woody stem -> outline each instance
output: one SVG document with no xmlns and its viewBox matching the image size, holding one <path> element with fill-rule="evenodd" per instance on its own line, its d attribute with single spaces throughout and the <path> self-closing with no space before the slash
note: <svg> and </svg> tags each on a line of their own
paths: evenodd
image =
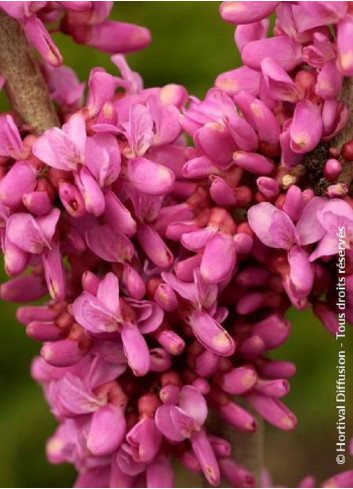
<svg viewBox="0 0 353 489">
<path fill-rule="evenodd" d="M 22 29 L 19 23 L 7 15 L 4 11 L 0 10 L 0 72 L 6 81 L 5 89 L 10 102 L 14 111 L 18 114 L 22 121 L 36 132 L 40 133 L 51 127 L 59 125 L 59 121 L 50 98 L 48 89 L 40 70 Z"/>
</svg>

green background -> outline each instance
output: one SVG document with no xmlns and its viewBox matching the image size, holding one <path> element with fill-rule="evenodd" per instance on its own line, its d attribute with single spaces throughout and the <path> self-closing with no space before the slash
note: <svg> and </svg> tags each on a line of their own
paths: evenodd
<svg viewBox="0 0 353 489">
<path fill-rule="evenodd" d="M 291 382 L 292 391 L 285 401 L 298 416 L 298 427 L 293 433 L 287 433 L 266 427 L 266 464 L 278 485 L 296 486 L 300 478 L 310 473 L 322 480 L 338 471 L 335 461 L 335 433 L 336 413 L 334 400 L 337 353 L 337 343 L 309 312 L 300 313 L 292 311 L 293 332 L 287 344 L 276 352 L 275 357 L 294 361 L 298 367 L 298 373 Z M 239 64 L 239 57 L 233 42 L 233 27 L 222 22 L 218 14 L 218 2 L 118 2 L 114 7 L 113 18 L 146 26 L 152 31 L 152 44 L 142 52 L 127 56 L 131 66 L 143 76 L 146 86 L 162 85 L 171 82 L 184 84 L 191 93 L 202 96 L 212 84 L 217 74 L 235 67 Z M 54 431 L 55 421 L 48 411 L 39 387 L 30 379 L 29 370 L 32 357 L 39 352 L 39 345 L 26 337 L 23 327 L 14 320 L 16 306 L 1 302 L 0 355 L 0 487 L 68 487 L 72 485 L 75 475 L 71 466 L 51 466 L 46 462 L 44 452 L 45 440 Z M 63 35 L 55 34 L 55 39 L 63 55 L 65 63 L 76 70 L 81 80 L 85 80 L 92 66 L 102 66 L 115 73 L 115 67 L 110 63 L 109 56 L 101 54 L 90 48 L 79 46 Z M 347 380 L 351 382 L 348 389 L 347 415 L 352 419 L 353 393 L 352 385 L 353 373 L 353 355 L 347 352 Z M 345 347 L 352 345 L 352 332 L 349 326 Z M 186 487 L 193 484 L 193 479 L 184 477 L 182 484 Z M 348 437 L 353 435 L 352 423 L 347 428 Z M 350 468 L 348 461 L 343 468 Z"/>
</svg>

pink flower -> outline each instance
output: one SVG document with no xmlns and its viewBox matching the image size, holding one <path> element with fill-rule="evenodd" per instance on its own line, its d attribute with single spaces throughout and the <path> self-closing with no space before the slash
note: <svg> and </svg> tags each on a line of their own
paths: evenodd
<svg viewBox="0 0 353 489">
<path fill-rule="evenodd" d="M 219 468 L 211 445 L 202 427 L 207 416 L 207 408 L 205 400 L 198 390 L 191 386 L 184 386 L 180 393 L 178 406 L 170 405 L 161 406 L 156 413 L 156 423 L 158 428 L 164 436 L 173 441 L 181 441 L 186 438 L 190 438 L 194 453 L 200 464 L 206 478 L 213 485 L 217 485 L 219 481 Z"/>
</svg>

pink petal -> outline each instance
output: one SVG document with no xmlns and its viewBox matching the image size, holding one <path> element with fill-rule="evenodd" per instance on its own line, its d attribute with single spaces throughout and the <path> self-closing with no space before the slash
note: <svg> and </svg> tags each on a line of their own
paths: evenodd
<svg viewBox="0 0 353 489">
<path fill-rule="evenodd" d="M 89 248 L 98 256 L 104 260 L 110 262 L 117 262 L 122 263 L 126 260 L 130 262 L 134 254 L 134 250 L 132 244 L 126 236 L 114 230 L 109 225 L 101 225 L 91 226 L 86 232 L 86 241 Z"/>
<path fill-rule="evenodd" d="M 75 170 L 79 164 L 83 164 L 83 156 L 76 145 L 63 131 L 58 128 L 52 128 L 48 130 L 34 142 L 33 149 L 33 154 L 42 161 L 48 165 L 59 170 L 70 171 Z"/>
<path fill-rule="evenodd" d="M 189 385 L 186 385 L 181 388 L 179 399 L 179 404 L 180 408 L 188 414 L 199 426 L 203 425 L 207 417 L 208 411 L 207 405 L 204 397 L 199 390 L 194 387 Z"/>
<path fill-rule="evenodd" d="M 76 113 L 71 116 L 68 120 L 62 127 L 62 131 L 73 141 L 74 141 L 77 148 L 82 158 L 85 152 L 86 138 L 86 126 L 84 117 L 80 113 Z"/>
<path fill-rule="evenodd" d="M 296 104 L 290 131 L 291 141 L 291 146 L 292 150 L 298 153 L 307 153 L 314 149 L 320 141 L 322 134 L 322 121 L 320 107 L 308 100 L 304 99 Z"/>
<path fill-rule="evenodd" d="M 138 227 L 137 238 L 143 250 L 150 260 L 156 265 L 161 268 L 168 268 L 172 265 L 174 258 L 172 253 L 167 246 L 164 241 L 153 227 L 143 223 L 140 223 Z"/>
<path fill-rule="evenodd" d="M 149 109 L 145 105 L 140 104 L 131 105 L 129 117 L 129 121 L 123 124 L 125 129 L 124 133 L 129 143 L 131 151 L 133 156 L 138 157 L 143 156 L 152 144 L 154 136 L 153 127 L 153 120 Z"/>
<path fill-rule="evenodd" d="M 76 42 L 92 46 L 101 51 L 114 54 L 119 53 L 127 53 L 141 49 L 147 45 L 150 41 L 150 34 L 148 29 L 132 24 L 107 20 L 95 25 L 87 26 L 77 26 L 76 24 L 70 33 Z"/>
<path fill-rule="evenodd" d="M 338 22 L 344 17 L 347 10 L 347 5 L 341 1 L 334 2 L 330 1 L 317 1 L 319 2 L 304 1 L 302 4 L 298 5 L 303 11 L 301 16 L 297 16 L 296 19 L 300 32 L 316 27 L 332 24 L 336 24 Z"/>
<path fill-rule="evenodd" d="M 339 244 L 337 236 L 328 234 L 326 234 L 319 242 L 316 248 L 310 256 L 309 260 L 312 262 L 319 258 L 323 256 L 331 256 L 337 254 L 339 250 Z"/>
<path fill-rule="evenodd" d="M 106 274 L 99 284 L 97 292 L 97 297 L 111 313 L 115 316 L 120 316 L 119 295 L 119 281 L 116 275 L 110 272 Z"/>
<path fill-rule="evenodd" d="M 87 292 L 83 292 L 74 302 L 72 305 L 72 310 L 76 321 L 87 330 L 93 333 L 113 332 L 118 330 L 118 318 L 109 311 L 99 299 Z"/>
<path fill-rule="evenodd" d="M 87 102 L 87 106 L 89 110 L 90 116 L 96 116 L 106 102 L 112 101 L 115 93 L 115 91 L 118 85 L 118 81 L 116 77 L 114 77 L 100 68 L 95 68 L 91 70 L 88 82 L 89 89 Z"/>
<path fill-rule="evenodd" d="M 220 7 L 220 14 L 222 18 L 228 22 L 235 24 L 248 24 L 263 19 L 272 13 L 280 2 L 272 1 L 267 1 L 262 3 L 247 1 L 224 1 Z"/>
<path fill-rule="evenodd" d="M 309 260 L 308 254 L 303 249 L 298 246 L 294 246 L 290 251 L 288 255 L 288 259 L 290 267 L 290 274 L 289 278 L 290 282 L 290 286 L 293 293 L 297 298 L 304 298 L 308 296 L 311 291 L 313 285 L 314 277 L 314 270 Z"/>
<path fill-rule="evenodd" d="M 249 42 L 265 38 L 267 34 L 269 23 L 268 19 L 263 19 L 263 20 L 244 25 L 238 25 L 235 31 L 235 42 L 238 49 L 241 53 L 242 48 Z"/>
<path fill-rule="evenodd" d="M 175 178 L 173 172 L 164 166 L 154 162 L 145 158 L 137 158 L 129 160 L 127 173 L 130 183 L 138 190 L 149 195 L 156 195 L 156 196 L 168 194 L 173 189 Z"/>
<path fill-rule="evenodd" d="M 34 190 L 37 180 L 38 171 L 27 161 L 17 161 L 3 177 L 0 182 L 0 199 L 3 204 L 8 207 L 17 207 L 22 203 L 22 199 L 24 195 Z"/>
<path fill-rule="evenodd" d="M 16 159 L 21 159 L 22 154 L 24 150 L 20 134 L 12 116 L 8 114 L 0 117 L 0 156 L 9 156 Z"/>
<path fill-rule="evenodd" d="M 250 68 L 260 70 L 262 60 L 267 57 L 271 58 L 287 72 L 291 71 L 302 62 L 301 46 L 294 41 L 290 37 L 284 36 L 275 36 L 275 37 L 253 41 L 244 46 L 241 55 L 243 63 Z"/>
<path fill-rule="evenodd" d="M 136 232 L 137 225 L 130 212 L 121 202 L 118 198 L 113 192 L 109 190 L 104 192 L 105 200 L 105 206 L 104 217 L 106 221 L 110 223 L 113 228 L 117 231 L 124 234 L 129 237 L 133 236 Z"/>
<path fill-rule="evenodd" d="M 152 143 L 156 146 L 160 146 L 172 143 L 178 136 L 181 129 L 179 121 L 179 110 L 172 105 L 164 105 L 159 97 L 149 97 L 148 103 L 155 126 L 155 135 Z"/>
<path fill-rule="evenodd" d="M 169 488 L 174 487 L 174 470 L 170 459 L 162 455 L 149 464 L 146 471 L 147 488 Z"/>
<path fill-rule="evenodd" d="M 172 441 L 178 442 L 182 441 L 186 438 L 175 425 L 172 417 L 172 413 L 177 407 L 170 405 L 163 405 L 158 408 L 155 415 L 155 421 L 158 428 L 163 435 L 168 439 Z"/>
<path fill-rule="evenodd" d="M 260 76 L 259 72 L 251 69 L 246 66 L 242 66 L 233 70 L 218 75 L 215 82 L 215 86 L 225 92 L 229 95 L 234 95 L 241 91 L 247 91 L 253 95 L 257 95 L 259 90 L 259 86 Z"/>
<path fill-rule="evenodd" d="M 262 72 L 264 76 L 267 87 L 271 97 L 275 100 L 285 101 L 295 103 L 298 99 L 300 94 L 296 85 L 292 79 L 281 66 L 280 66 L 271 58 L 265 58 L 261 64 Z"/>
<path fill-rule="evenodd" d="M 125 323 L 122 328 L 121 335 L 123 343 L 125 354 L 128 360 L 128 364 L 133 371 L 135 376 L 143 376 L 149 371 L 150 365 L 150 359 L 149 350 L 146 342 L 136 325 L 129 323 Z"/>
<path fill-rule="evenodd" d="M 337 70 L 335 60 L 332 60 L 325 63 L 317 77 L 317 82 L 315 86 L 315 93 L 319 96 L 324 99 L 329 99 L 337 97 L 340 92 L 342 87 L 343 77 L 341 73 Z"/>
<path fill-rule="evenodd" d="M 280 132 L 280 128 L 276 118 L 273 113 L 265 103 L 245 91 L 235 95 L 234 100 L 248 122 L 258 133 L 261 140 L 274 144 L 278 143 Z M 253 153 L 256 154 L 255 158 L 260 155 Z"/>
<path fill-rule="evenodd" d="M 42 230 L 34 218 L 30 214 L 22 213 L 18 213 L 11 215 L 7 222 L 7 238 L 19 248 L 24 251 L 35 254 L 41 253 L 45 248 L 49 247 L 49 243 L 46 238 Z"/>
<path fill-rule="evenodd" d="M 204 312 L 195 310 L 190 317 L 190 324 L 197 339 L 210 351 L 222 356 L 229 356 L 234 353 L 235 345 L 233 340 L 227 331 L 209 315 Z"/>
<path fill-rule="evenodd" d="M 274 167 L 273 163 L 263 155 L 251 152 L 240 151 L 236 151 L 233 155 L 233 160 L 236 165 L 241 168 L 247 171 L 256 175 L 268 175 L 272 173 Z"/>
<path fill-rule="evenodd" d="M 216 228 L 210 227 L 206 227 L 196 231 L 187 232 L 183 234 L 181 238 L 181 242 L 183 246 L 191 251 L 195 251 L 195 252 L 203 250 L 206 246 L 208 242 L 217 232 Z"/>
<path fill-rule="evenodd" d="M 54 43 L 49 33 L 39 17 L 32 15 L 32 16 L 21 19 L 21 24 L 28 40 L 39 52 L 48 64 L 55 67 L 62 65 L 62 57 L 57 47 Z"/>
<path fill-rule="evenodd" d="M 236 262 L 235 244 L 232 236 L 221 233 L 218 233 L 207 242 L 205 250 L 203 254 L 200 270 L 202 278 L 208 283 L 219 283 L 228 277 L 229 275 L 234 269 Z"/>
<path fill-rule="evenodd" d="M 43 263 L 45 276 L 50 296 L 54 299 L 58 301 L 64 300 L 66 294 L 65 275 L 60 249 L 58 245 L 54 245 L 43 257 Z"/>
<path fill-rule="evenodd" d="M 325 230 L 320 222 L 318 217 L 319 213 L 324 207 L 327 202 L 325 198 L 319 197 L 313 197 L 306 205 L 297 223 L 296 227 L 300 243 L 300 244 L 305 245 L 313 243 L 321 239 L 325 235 Z"/>
<path fill-rule="evenodd" d="M 126 422 L 124 412 L 121 408 L 109 404 L 96 410 L 92 417 L 87 439 L 87 447 L 93 455 L 98 457 L 108 455 L 116 451 L 121 444 L 125 436 L 126 426 Z"/>
<path fill-rule="evenodd" d="M 351 16 L 347 16 L 338 23 L 337 29 L 337 38 L 338 60 L 338 66 L 341 73 L 345 76 L 351 76 L 353 73 L 353 50 L 351 41 L 353 30 L 353 21 Z M 338 3 L 344 3 L 343 1 Z"/>
<path fill-rule="evenodd" d="M 205 430 L 202 430 L 194 433 L 191 439 L 192 447 L 194 453 L 196 457 L 199 462 L 203 472 L 207 480 L 211 485 L 216 486 L 220 483 L 220 472 L 218 464 L 213 450 L 210 442 L 207 437 Z"/>
<path fill-rule="evenodd" d="M 162 439 L 161 433 L 156 426 L 155 421 L 149 418 L 145 418 L 138 421 L 128 433 L 126 437 L 127 441 L 132 447 L 132 453 L 135 460 L 145 463 L 151 462 L 156 456 L 159 450 Z"/>
<path fill-rule="evenodd" d="M 80 378 L 75 375 L 67 373 L 58 381 L 58 390 L 60 403 L 71 413 L 78 415 L 95 412 L 100 408 L 101 404 L 98 400 L 86 387 Z"/>
<path fill-rule="evenodd" d="M 246 399 L 249 403 L 264 419 L 278 428 L 286 431 L 294 429 L 296 424 L 296 417 L 282 402 L 277 399 L 255 393 L 252 393 L 245 396 Z"/>
<path fill-rule="evenodd" d="M 97 217 L 103 214 L 105 207 L 105 201 L 103 193 L 98 184 L 91 173 L 86 167 L 82 167 L 79 173 L 75 173 L 75 182 L 77 186 L 80 191 L 84 201 L 87 212 L 91 213 Z"/>
<path fill-rule="evenodd" d="M 196 302 L 197 298 L 195 285 L 178 279 L 173 273 L 166 272 L 162 272 L 161 276 L 164 281 L 174 290 L 180 295 L 186 299 L 190 300 L 192 302 Z"/>
<path fill-rule="evenodd" d="M 227 165 L 231 161 L 233 152 L 236 148 L 234 141 L 226 127 L 219 123 L 213 122 L 209 122 L 199 129 L 198 129 L 194 135 L 195 144 L 197 149 L 204 154 L 217 166 Z"/>
<path fill-rule="evenodd" d="M 296 233 L 294 225 L 290 218 L 284 213 L 271 204 L 265 202 L 256 205 L 249 209 L 248 214 L 248 218 L 250 226 L 260 240 L 266 245 L 273 248 L 283 248 L 289 250 L 296 241 Z"/>
</svg>

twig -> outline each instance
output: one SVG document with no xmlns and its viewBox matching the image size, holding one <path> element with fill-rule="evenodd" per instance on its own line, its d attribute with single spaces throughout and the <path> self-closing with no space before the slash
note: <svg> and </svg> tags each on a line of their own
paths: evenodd
<svg viewBox="0 0 353 489">
<path fill-rule="evenodd" d="M 24 123 L 34 129 L 35 132 L 40 133 L 51 127 L 59 125 L 59 121 L 49 96 L 48 89 L 29 45 L 21 27 L 18 22 L 7 15 L 4 11 L 0 10 L 0 72 L 6 81 L 5 89 L 12 106 Z"/>
</svg>

